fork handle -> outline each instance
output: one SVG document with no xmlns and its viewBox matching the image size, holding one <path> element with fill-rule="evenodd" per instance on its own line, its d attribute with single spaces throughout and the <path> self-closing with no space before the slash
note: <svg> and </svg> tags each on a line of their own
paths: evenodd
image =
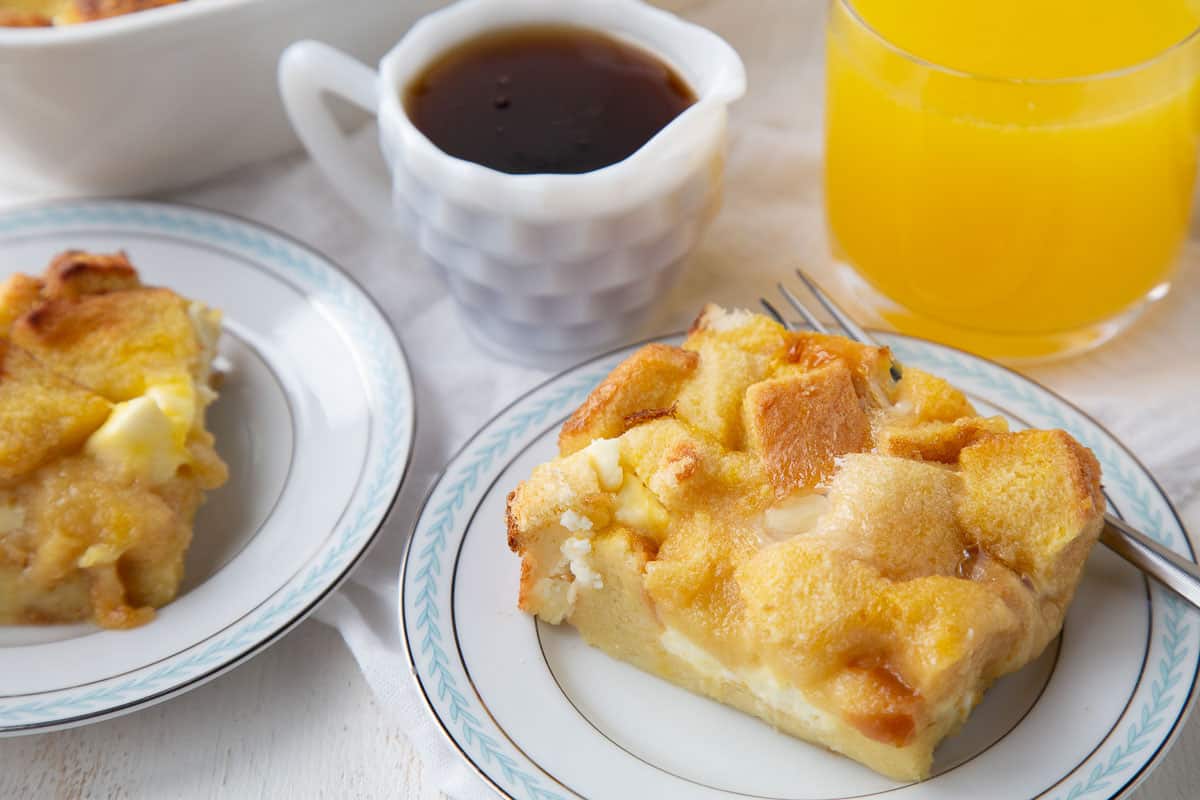
<svg viewBox="0 0 1200 800">
<path fill-rule="evenodd" d="M 1144 572 L 1172 590 L 1196 607 L 1200 609 L 1200 568 L 1164 547 L 1112 515 L 1106 515 L 1104 527 L 1099 540 L 1116 553 Z"/>
</svg>

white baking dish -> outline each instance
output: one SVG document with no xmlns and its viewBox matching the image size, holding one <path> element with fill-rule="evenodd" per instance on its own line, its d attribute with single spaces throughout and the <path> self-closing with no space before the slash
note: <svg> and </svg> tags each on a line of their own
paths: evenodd
<svg viewBox="0 0 1200 800">
<path fill-rule="evenodd" d="M 0 189 L 25 196 L 145 193 L 185 185 L 288 150 L 298 145 L 284 114 L 274 79 L 280 52 L 295 39 L 317 37 L 372 63 L 388 50 L 418 17 L 446 3 L 442 0 L 190 0 L 179 4 L 97 22 L 51 29 L 0 29 Z"/>
</svg>

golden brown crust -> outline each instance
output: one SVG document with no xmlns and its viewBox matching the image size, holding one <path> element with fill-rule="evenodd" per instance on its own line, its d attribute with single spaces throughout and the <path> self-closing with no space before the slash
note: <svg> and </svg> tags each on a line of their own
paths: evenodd
<svg viewBox="0 0 1200 800">
<path fill-rule="evenodd" d="M 899 382 L 896 403 L 902 407 L 907 407 L 913 418 L 926 422 L 952 422 L 961 418 L 976 416 L 975 410 L 963 393 L 941 378 L 912 367 L 904 366 L 903 379 Z"/>
<path fill-rule="evenodd" d="M 912 368 L 896 369 L 889 351 L 819 334 L 788 331 L 760 316 L 708 306 L 699 316 L 682 348 L 644 349 L 614 370 L 563 429 L 560 457 L 539 467 L 509 495 L 505 518 L 509 545 L 522 557 L 520 607 L 550 622 L 571 621 L 588 641 L 651 672 L 760 716 L 783 730 L 826 744 L 900 780 L 927 776 L 935 744 L 958 727 L 992 681 L 1033 659 L 1055 635 L 1103 518 L 1098 465 L 1091 453 L 1061 431 L 1009 432 L 1003 418 L 980 419 L 965 396 L 945 381 Z M 768 684 L 797 689 L 825 722 L 819 725 L 755 688 L 765 675 Z M 699 666 L 671 649 L 679 639 L 711 660 Z"/>
<path fill-rule="evenodd" d="M 69 25 L 100 20 L 173 4 L 183 0 L 43 0 L 30 10 L 0 9 L 0 27 L 45 27 L 55 25 Z"/>
<path fill-rule="evenodd" d="M 0 287 L 0 339 L 7 339 L 14 323 L 34 309 L 42 301 L 43 281 L 21 273 L 16 273 L 8 278 Z"/>
<path fill-rule="evenodd" d="M 810 370 L 832 363 L 840 363 L 851 371 L 856 391 L 864 398 L 872 398 L 885 388 L 893 384 L 890 373 L 894 360 L 889 348 L 866 345 L 843 338 L 801 331 L 791 334 L 785 358 L 788 363 Z"/>
<path fill-rule="evenodd" d="M 136 271 L 123 252 L 112 254 L 96 254 L 79 251 L 66 251 L 54 258 L 45 272 L 45 299 L 76 299 L 83 295 L 96 294 L 133 289 L 141 285 Z"/>
<path fill-rule="evenodd" d="M 514 490 L 509 492 L 506 498 L 506 504 L 505 511 L 506 521 L 507 543 L 510 550 L 515 553 L 519 551 L 519 527 L 514 514 L 513 504 L 516 491 Z"/>
<path fill-rule="evenodd" d="M 626 415 L 623 421 L 625 431 L 638 425 L 658 419 L 674 417 L 676 412 L 676 407 L 673 403 L 671 406 L 664 408 L 652 408 L 640 410 L 630 414 Z"/>
<path fill-rule="evenodd" d="M 863 656 L 850 661 L 845 671 L 838 677 L 833 690 L 843 704 L 849 721 L 867 737 L 897 747 L 903 747 L 912 741 L 917 731 L 916 721 L 923 709 L 919 692 L 907 684 L 894 665 L 881 657 Z"/>
<path fill-rule="evenodd" d="M 696 353 L 663 344 L 651 344 L 640 349 L 618 366 L 587 398 L 562 427 L 559 438 L 559 449 L 564 455 L 581 449 L 595 439 L 617 437 L 631 426 L 627 420 L 648 409 L 670 408 L 681 384 L 695 369 L 698 359 Z"/>
<path fill-rule="evenodd" d="M 44 13 L 30 11 L 10 10 L 0 9 L 0 27 L 50 27 L 53 23 L 52 19 Z"/>
<path fill-rule="evenodd" d="M 1007 422 L 1002 418 L 963 417 L 947 423 L 936 419 L 909 426 L 890 426 L 881 431 L 877 444 L 879 452 L 910 459 L 952 464 L 956 464 L 963 449 L 990 436 L 1007 432 Z"/>
<path fill-rule="evenodd" d="M 865 449 L 870 443 L 870 424 L 854 388 L 851 372 L 842 362 L 833 361 L 811 371 L 763 381 L 747 389 L 744 406 L 749 449 L 761 455 L 777 495 L 782 497 L 799 490 L 815 488 L 833 474 L 838 456 Z"/>
<path fill-rule="evenodd" d="M 183 373 L 194 370 L 201 351 L 184 300 L 168 289 L 140 287 L 123 291 L 46 300 L 17 321 L 11 330 L 11 339 L 52 370 L 117 401 L 130 399 L 144 393 L 148 380 L 161 375 Z"/>
<path fill-rule="evenodd" d="M 24 350 L 0 341 L 0 427 L 0 487 L 18 481 L 46 462 L 77 447 L 105 421 L 112 406 L 103 398 L 66 380 L 43 367 Z"/>
<path fill-rule="evenodd" d="M 1074 548 L 1082 530 L 1093 529 L 1092 541 L 1097 536 L 1105 505 L 1100 480 L 1100 467 L 1094 455 L 1062 430 L 1026 431 L 991 437 L 964 449 L 960 455 L 965 489 L 960 515 L 968 536 L 994 556 L 1035 581 L 1059 601 L 1067 588 L 1074 589 L 1074 578 L 1087 551 Z"/>
</svg>

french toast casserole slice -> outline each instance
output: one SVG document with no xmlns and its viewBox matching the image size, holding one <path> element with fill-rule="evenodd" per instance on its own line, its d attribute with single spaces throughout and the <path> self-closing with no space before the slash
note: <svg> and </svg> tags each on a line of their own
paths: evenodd
<svg viewBox="0 0 1200 800">
<path fill-rule="evenodd" d="M 507 498 L 507 542 L 521 558 L 519 607 L 549 623 L 570 622 L 591 645 L 667 680 L 757 716 L 783 731 L 842 753 L 893 779 L 927 778 L 937 743 L 960 727 L 993 681 L 1035 659 L 1057 634 L 1104 516 L 1099 467 L 1094 455 L 1062 430 L 1010 432 L 1003 418 L 980 418 L 963 394 L 940 378 L 894 362 L 889 350 L 817 333 L 789 331 L 763 316 L 707 306 L 680 347 L 651 343 L 616 367 L 561 428 L 558 458 L 538 467 Z"/>
<path fill-rule="evenodd" d="M 228 473 L 205 426 L 205 409 L 217 396 L 210 386 L 210 368 L 220 330 L 220 313 L 163 288 L 144 286 L 124 254 L 100 255 L 72 251 L 59 255 L 39 278 L 17 273 L 0 285 L 0 624 L 45 623 L 91 620 L 106 628 L 127 628 L 146 622 L 177 594 L 195 515 L 206 491 L 224 484 Z"/>
</svg>

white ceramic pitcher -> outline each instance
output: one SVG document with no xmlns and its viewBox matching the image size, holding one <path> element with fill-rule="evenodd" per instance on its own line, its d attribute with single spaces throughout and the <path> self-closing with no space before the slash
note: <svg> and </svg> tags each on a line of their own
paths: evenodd
<svg viewBox="0 0 1200 800">
<path fill-rule="evenodd" d="M 297 133 L 330 180 L 359 212 L 379 224 L 409 223 L 421 250 L 444 276 L 463 313 L 464 322 L 480 342 L 506 358 L 542 363 L 638 336 L 642 322 L 679 273 L 685 256 L 718 206 L 723 168 L 727 105 L 745 91 L 744 67 L 735 51 L 717 35 L 637 0 L 463 0 L 420 20 L 382 60 L 377 72 L 327 45 L 307 40 L 290 46 L 280 59 L 279 80 L 284 102 Z M 432 60 L 466 40 L 498 29 L 547 24 L 589 28 L 642 47 L 676 69 L 699 99 L 632 155 L 608 167 L 581 174 L 507 174 L 445 154 L 415 127 L 404 110 L 401 94 Z M 323 92 L 336 93 L 378 116 L 380 146 L 391 171 L 390 182 L 354 153 L 322 100 Z"/>
</svg>

